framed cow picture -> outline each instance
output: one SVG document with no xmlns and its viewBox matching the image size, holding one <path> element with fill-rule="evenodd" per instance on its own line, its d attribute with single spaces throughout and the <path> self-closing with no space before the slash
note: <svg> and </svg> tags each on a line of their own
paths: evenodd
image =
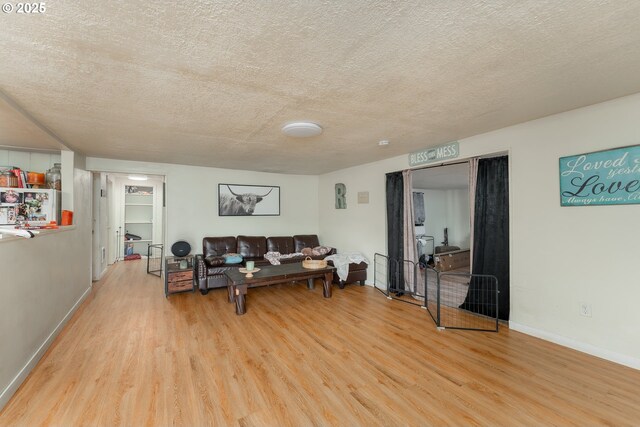
<svg viewBox="0 0 640 427">
<path fill-rule="evenodd" d="M 276 216 L 280 215 L 280 186 L 251 185 L 229 184 L 218 184 L 218 198 L 219 216 Z"/>
</svg>

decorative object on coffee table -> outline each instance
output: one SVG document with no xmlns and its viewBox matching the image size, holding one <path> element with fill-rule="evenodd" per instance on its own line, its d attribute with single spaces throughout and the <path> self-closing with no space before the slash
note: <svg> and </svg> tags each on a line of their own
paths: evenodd
<svg viewBox="0 0 640 427">
<path fill-rule="evenodd" d="M 245 268 L 239 268 L 239 272 L 244 273 L 246 274 L 245 278 L 251 278 L 253 277 L 253 273 L 255 273 L 261 270 L 260 268 L 254 268 L 250 270 Z"/>
<path fill-rule="evenodd" d="M 327 266 L 327 261 L 323 260 L 314 260 L 309 256 L 308 256 L 303 260 L 302 264 L 303 268 L 310 269 L 319 269 L 326 268 Z"/>
</svg>

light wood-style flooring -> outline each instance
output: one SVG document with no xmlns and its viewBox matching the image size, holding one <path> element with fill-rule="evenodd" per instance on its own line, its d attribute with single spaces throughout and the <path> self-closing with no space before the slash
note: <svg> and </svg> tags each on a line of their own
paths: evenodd
<svg viewBox="0 0 640 427">
<path fill-rule="evenodd" d="M 121 262 L 110 269 L 0 415 L 0 425 L 125 426 L 212 425 L 256 426 L 355 425 L 502 425 L 506 426 L 571 425 L 640 425 L 640 372 L 512 331 L 502 325 L 499 333 L 437 330 L 425 310 L 400 302 L 386 299 L 373 288 L 350 285 L 344 291 L 334 287 L 332 299 L 323 299 L 321 285 L 309 292 L 304 284 L 286 284 L 248 290 L 247 315 L 236 317 L 233 305 L 227 302 L 226 290 L 214 291 L 205 296 L 193 292 L 164 298 L 162 279 L 145 274 L 145 261 Z"/>
</svg>

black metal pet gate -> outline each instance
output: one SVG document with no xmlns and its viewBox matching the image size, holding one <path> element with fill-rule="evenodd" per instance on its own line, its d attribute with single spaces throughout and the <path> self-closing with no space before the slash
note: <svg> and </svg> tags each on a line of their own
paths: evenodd
<svg viewBox="0 0 640 427">
<path fill-rule="evenodd" d="M 441 272 L 408 260 L 395 260 L 377 252 L 374 257 L 374 286 L 388 298 L 415 305 L 427 310 L 438 328 L 459 329 L 498 332 L 498 281 L 496 276 L 453 272 Z"/>
<path fill-rule="evenodd" d="M 147 263 L 147 274 L 152 274 L 162 278 L 163 266 L 163 244 L 148 244 Z"/>
</svg>

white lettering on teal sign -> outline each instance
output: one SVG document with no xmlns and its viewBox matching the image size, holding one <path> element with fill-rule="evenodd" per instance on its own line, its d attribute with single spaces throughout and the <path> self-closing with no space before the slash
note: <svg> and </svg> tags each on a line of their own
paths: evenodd
<svg viewBox="0 0 640 427">
<path fill-rule="evenodd" d="M 640 204 L 640 145 L 560 158 L 560 184 L 561 206 L 613 205 L 624 204 Z"/>
<path fill-rule="evenodd" d="M 430 148 L 409 154 L 409 164 L 411 167 L 455 158 L 459 157 L 459 143 L 456 141 L 439 146 Z"/>
</svg>

